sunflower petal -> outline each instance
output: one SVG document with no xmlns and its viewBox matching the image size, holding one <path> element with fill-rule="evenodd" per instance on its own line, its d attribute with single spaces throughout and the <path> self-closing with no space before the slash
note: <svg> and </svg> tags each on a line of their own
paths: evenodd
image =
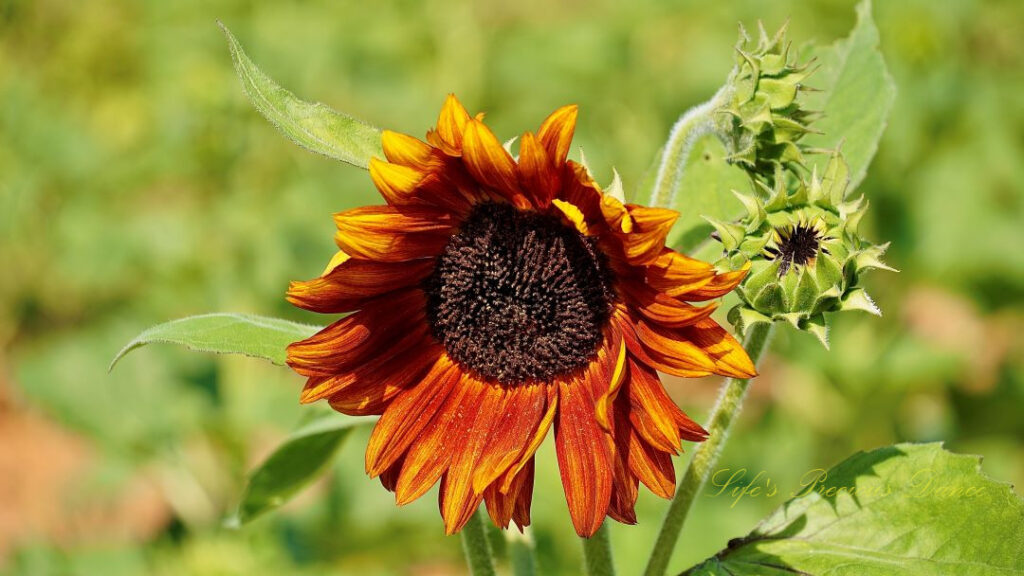
<svg viewBox="0 0 1024 576">
<path fill-rule="evenodd" d="M 425 324 L 425 297 L 421 290 L 411 289 L 393 296 L 386 296 L 367 303 L 361 310 L 333 323 L 310 337 L 287 346 L 287 363 L 293 370 L 305 376 L 329 376 L 363 362 L 383 348 L 391 346 L 416 327 Z"/>
<path fill-rule="evenodd" d="M 635 432 L 630 434 L 628 461 L 631 472 L 646 486 L 655 494 L 663 498 L 671 499 L 675 491 L 675 474 L 673 464 L 669 453 L 659 451 L 649 446 Z"/>
<path fill-rule="evenodd" d="M 636 331 L 640 341 L 651 360 L 651 365 L 659 370 L 672 374 L 687 377 L 695 375 L 706 375 L 715 371 L 716 364 L 705 350 L 687 337 L 690 333 L 682 333 L 683 329 L 668 329 L 640 320 L 635 323 Z"/>
<path fill-rule="evenodd" d="M 443 404 L 459 380 L 460 370 L 446 355 L 442 355 L 420 382 L 398 396 L 394 400 L 377 422 L 370 437 L 366 452 L 366 471 L 372 477 L 377 476 L 394 464 L 426 427 Z"/>
<path fill-rule="evenodd" d="M 414 137 L 404 134 L 388 130 L 383 130 L 381 135 L 383 151 L 389 162 L 420 170 L 437 167 L 442 164 L 442 160 L 437 149 Z"/>
<path fill-rule="evenodd" d="M 354 257 L 389 262 L 399 262 L 436 256 L 444 247 L 454 231 L 452 217 L 448 212 L 433 209 L 407 207 L 399 210 L 391 206 L 368 206 L 337 213 L 334 218 L 338 229 L 335 239 L 340 249 Z"/>
<path fill-rule="evenodd" d="M 675 328 L 691 325 L 711 315 L 718 306 L 717 302 L 701 307 L 693 306 L 653 289 L 648 285 L 630 281 L 620 283 L 633 307 L 644 317 L 664 327 Z"/>
<path fill-rule="evenodd" d="M 450 155 L 457 156 L 461 154 L 463 134 L 467 125 L 470 121 L 470 117 L 467 111 L 453 94 L 448 94 L 439 115 L 436 130 L 428 132 L 428 140 L 434 145 Z"/>
<path fill-rule="evenodd" d="M 713 373 L 736 378 L 750 378 L 757 375 L 755 366 L 740 343 L 717 323 L 712 319 L 708 318 L 688 327 L 679 330 L 680 336 L 692 342 L 706 352 L 713 360 L 715 367 Z"/>
<path fill-rule="evenodd" d="M 655 261 L 660 255 L 665 246 L 665 242 L 669 232 L 679 217 L 679 213 L 673 210 L 633 205 L 625 205 L 633 224 L 633 230 L 622 239 L 627 259 L 634 264 L 645 264 Z"/>
<path fill-rule="evenodd" d="M 519 180 L 523 191 L 531 199 L 534 206 L 538 209 L 546 208 L 557 194 L 561 186 L 560 177 L 560 171 L 556 170 L 544 147 L 531 132 L 527 132 L 522 135 L 520 142 L 518 166 Z"/>
<path fill-rule="evenodd" d="M 477 120 L 471 120 L 466 128 L 463 139 L 463 159 L 467 169 L 474 179 L 488 187 L 505 194 L 511 202 L 518 196 L 522 197 L 518 184 L 515 161 L 487 126 Z M 526 202 L 524 196 L 521 202 Z"/>
<path fill-rule="evenodd" d="M 711 281 L 701 286 L 682 295 L 684 299 L 692 301 L 701 301 L 720 297 L 732 291 L 746 276 L 750 269 L 750 262 L 748 262 L 739 270 L 733 271 L 721 274 L 716 274 Z"/>
<path fill-rule="evenodd" d="M 439 506 L 445 526 L 445 531 L 447 535 L 455 534 L 461 530 L 477 510 L 483 499 L 483 495 L 471 494 L 466 498 L 458 491 L 450 473 L 446 473 L 442 479 L 439 495 Z"/>
<path fill-rule="evenodd" d="M 541 144 L 547 151 L 548 157 L 558 166 L 565 163 L 568 152 L 574 132 L 578 114 L 578 105 L 567 105 L 556 110 L 543 121 L 537 133 L 538 139 Z"/>
<path fill-rule="evenodd" d="M 416 199 L 413 193 L 427 174 L 421 170 L 396 163 L 386 162 L 374 157 L 370 159 L 369 170 L 372 180 L 386 202 L 392 206 L 416 205 Z"/>
<path fill-rule="evenodd" d="M 560 406 L 555 429 L 556 447 L 562 482 L 572 520 L 577 533 L 582 537 L 590 537 L 598 530 L 606 515 L 611 497 L 612 481 L 612 468 L 607 440 L 594 415 L 594 399 L 589 389 L 591 384 L 578 377 L 569 382 L 560 382 L 559 387 Z"/>
<path fill-rule="evenodd" d="M 323 276 L 312 280 L 291 282 L 286 297 L 289 302 L 298 307 L 315 312 L 331 314 L 352 311 L 362 307 L 369 300 L 399 290 L 416 286 L 431 273 L 434 267 L 433 261 L 427 260 L 410 262 L 394 263 L 348 258 Z"/>
<path fill-rule="evenodd" d="M 493 414 L 494 425 L 473 476 L 473 490 L 479 493 L 494 483 L 512 467 L 517 463 L 541 424 L 545 414 L 546 402 L 546 386 L 539 384 L 523 384 L 510 388 L 506 392 L 505 405 Z"/>
<path fill-rule="evenodd" d="M 442 349 L 427 338 L 419 336 L 420 345 L 415 345 L 395 356 L 382 356 L 361 365 L 352 372 L 340 374 L 334 378 L 343 382 L 336 385 L 328 398 L 329 405 L 334 409 L 345 414 L 356 415 L 382 414 L 396 395 L 416 384 L 443 353 Z"/>
</svg>

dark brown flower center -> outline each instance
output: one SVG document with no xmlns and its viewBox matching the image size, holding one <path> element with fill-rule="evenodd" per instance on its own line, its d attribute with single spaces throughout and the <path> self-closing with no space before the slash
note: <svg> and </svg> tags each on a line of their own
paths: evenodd
<svg viewBox="0 0 1024 576">
<path fill-rule="evenodd" d="M 822 241 L 824 238 L 815 227 L 801 223 L 796 225 L 786 226 L 776 230 L 780 239 L 775 245 L 765 249 L 776 259 L 781 261 L 778 274 L 784 276 L 792 266 L 806 265 L 812 263 L 816 256 Z"/>
<path fill-rule="evenodd" d="M 426 280 L 427 312 L 435 338 L 442 342 L 451 358 L 473 373 L 508 385 L 532 380 L 546 381 L 585 365 L 596 352 L 611 311 L 614 294 L 605 256 L 599 251 L 594 240 L 581 235 L 554 216 L 518 210 L 508 205 L 486 204 L 477 206 L 438 258 L 434 273 Z"/>
</svg>

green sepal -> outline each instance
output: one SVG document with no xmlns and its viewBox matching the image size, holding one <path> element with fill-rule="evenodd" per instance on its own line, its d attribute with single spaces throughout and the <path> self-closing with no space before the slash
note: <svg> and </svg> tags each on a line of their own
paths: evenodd
<svg viewBox="0 0 1024 576">
<path fill-rule="evenodd" d="M 788 303 L 788 299 L 782 287 L 777 283 L 772 283 L 765 286 L 760 290 L 754 298 L 752 304 L 755 309 L 763 311 L 770 311 L 774 313 L 782 313 L 789 309 Z"/>
<path fill-rule="evenodd" d="M 727 316 L 728 321 L 732 323 L 738 333 L 742 335 L 753 326 L 757 324 L 770 324 L 772 319 L 746 306 L 741 304 L 733 307 L 729 312 Z"/>
<path fill-rule="evenodd" d="M 760 261 L 752 263 L 751 271 L 741 285 L 742 289 L 746 294 L 751 295 L 751 301 L 764 287 L 770 283 L 777 283 L 780 262 L 776 260 Z"/>
<path fill-rule="evenodd" d="M 826 349 L 830 348 L 828 337 L 828 326 L 827 317 L 823 314 L 818 314 L 808 318 L 801 323 L 800 329 L 810 333 L 816 337 Z"/>
<path fill-rule="evenodd" d="M 881 311 L 863 288 L 856 288 L 847 293 L 842 299 L 840 309 L 844 311 L 853 310 L 861 310 L 877 316 L 882 316 Z"/>
<path fill-rule="evenodd" d="M 712 225 L 718 233 L 720 241 L 728 252 L 734 250 L 739 246 L 740 241 L 744 238 L 745 232 L 744 227 L 737 224 L 723 222 L 717 219 L 707 216 L 702 216 L 702 218 Z"/>
<path fill-rule="evenodd" d="M 747 233 L 753 232 L 759 228 L 762 223 L 766 220 L 767 216 L 763 203 L 758 199 L 749 195 L 733 190 L 733 194 L 741 201 L 747 211 L 747 221 L 745 229 Z"/>
<path fill-rule="evenodd" d="M 814 279 L 813 274 L 806 266 L 800 273 L 799 279 L 797 283 L 793 300 L 791 310 L 795 312 L 808 312 L 812 310 L 818 298 L 820 290 Z"/>
</svg>

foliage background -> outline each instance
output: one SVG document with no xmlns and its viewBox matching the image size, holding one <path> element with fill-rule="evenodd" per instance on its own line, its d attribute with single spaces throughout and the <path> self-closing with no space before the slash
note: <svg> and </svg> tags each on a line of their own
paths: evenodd
<svg viewBox="0 0 1024 576">
<path fill-rule="evenodd" d="M 170 2 L 6 0 L 0 2 L 0 378 L 0 574 L 447 574 L 463 572 L 458 539 L 443 536 L 432 494 L 399 511 L 385 491 L 362 475 L 362 436 L 349 440 L 331 476 L 281 511 L 238 531 L 223 528 L 248 469 L 304 417 L 296 399 L 300 380 L 285 370 L 247 359 L 203 356 L 167 347 L 137 352 L 107 376 L 106 364 L 119 347 L 146 326 L 196 312 L 239 311 L 319 321 L 286 305 L 281 295 L 288 280 L 315 276 L 332 253 L 330 212 L 377 200 L 365 172 L 307 153 L 292 145 L 253 111 L 240 89 L 215 18 L 228 23 L 256 62 L 299 97 L 322 101 L 379 125 L 419 135 L 432 123 L 445 93 L 456 92 L 472 111 L 484 110 L 499 136 L 515 136 L 567 101 L 582 105 L 577 137 L 599 178 L 608 181 L 614 164 L 630 187 L 640 181 L 677 115 L 713 94 L 730 69 L 737 21 L 777 26 L 789 17 L 791 39 L 826 42 L 845 35 L 855 22 L 852 0 L 756 2 L 565 2 L 313 1 L 274 5 L 231 0 Z M 862 189 L 874 203 L 866 222 L 870 239 L 894 241 L 887 259 L 901 274 L 876 273 L 867 283 L 886 315 L 881 320 L 846 314 L 834 328 L 831 354 L 805 335 L 780 334 L 720 466 L 778 486 L 776 497 L 708 497 L 699 502 L 672 565 L 680 569 L 718 550 L 782 502 L 809 469 L 831 466 L 852 452 L 900 441 L 945 440 L 954 451 L 984 454 L 986 472 L 1020 486 L 1024 479 L 1024 345 L 1019 334 L 1024 316 L 1024 50 L 1017 27 L 1024 10 L 1013 1 L 880 2 L 875 8 L 884 53 L 899 90 L 887 131 Z M 542 574 L 577 573 L 580 551 L 569 523 L 552 452 L 546 445 L 533 503 Z M 625 574 L 640 571 L 665 504 L 647 493 L 639 502 L 639 527 L 612 526 L 616 560 Z M 699 420 L 710 408 L 718 384 L 713 379 L 668 383 L 678 403 Z"/>
</svg>

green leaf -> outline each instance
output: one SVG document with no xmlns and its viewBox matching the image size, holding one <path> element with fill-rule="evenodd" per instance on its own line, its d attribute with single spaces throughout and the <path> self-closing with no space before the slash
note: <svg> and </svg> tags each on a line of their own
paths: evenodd
<svg viewBox="0 0 1024 576">
<path fill-rule="evenodd" d="M 830 470 L 806 474 L 797 495 L 757 526 L 749 536 L 731 541 L 726 549 L 683 574 L 688 575 L 716 575 L 751 576 L 801 574 L 811 576 L 889 576 L 894 574 L 929 576 L 1020 575 L 1024 571 L 1024 502 L 1009 484 L 997 482 L 981 474 L 979 457 L 952 454 L 937 444 L 902 444 L 855 455 Z"/>
<path fill-rule="evenodd" d="M 299 99 L 276 83 L 259 69 L 247 56 L 239 43 L 226 26 L 218 22 L 227 39 L 237 73 L 249 98 L 258 111 L 287 136 L 300 145 L 314 152 L 367 169 L 371 156 L 383 157 L 380 130 L 348 115 L 335 111 L 321 103 L 310 103 Z"/>
<path fill-rule="evenodd" d="M 879 33 L 872 19 L 870 0 L 864 0 L 857 7 L 857 23 L 848 37 L 826 47 L 817 47 L 811 51 L 820 68 L 807 80 L 807 84 L 820 92 L 811 92 L 806 96 L 805 108 L 823 111 L 825 115 L 814 123 L 814 128 L 821 134 L 811 133 L 802 142 L 811 147 L 834 149 L 841 143 L 844 157 L 849 166 L 850 184 L 848 189 L 852 190 L 863 180 L 868 166 L 876 151 L 895 97 L 896 89 L 879 49 Z M 829 157 L 824 156 L 815 158 L 819 173 L 823 173 Z"/>
<path fill-rule="evenodd" d="M 218 353 L 231 353 L 266 359 L 276 364 L 283 365 L 286 359 L 285 349 L 290 343 L 309 337 L 322 327 L 297 323 L 281 319 L 234 313 L 214 313 L 183 318 L 158 325 L 144 331 L 122 348 L 111 362 L 108 370 L 112 370 L 121 358 L 135 349 L 151 343 L 168 343 L 179 344 L 198 351 Z"/>
<path fill-rule="evenodd" d="M 284 504 L 323 472 L 354 427 L 373 423 L 376 418 L 354 417 L 336 413 L 330 413 L 293 432 L 260 466 L 253 471 L 247 483 L 235 515 L 227 520 L 228 525 L 235 526 L 249 522 L 260 515 Z"/>
</svg>

